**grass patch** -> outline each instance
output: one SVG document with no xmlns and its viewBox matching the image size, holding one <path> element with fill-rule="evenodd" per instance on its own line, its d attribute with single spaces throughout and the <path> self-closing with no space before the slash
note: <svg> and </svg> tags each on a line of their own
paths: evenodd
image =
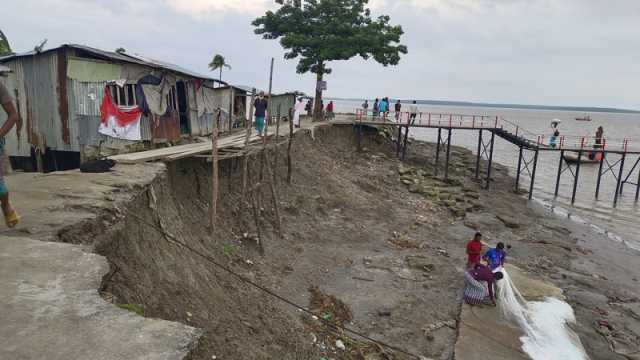
<svg viewBox="0 0 640 360">
<path fill-rule="evenodd" d="M 117 306 L 121 308 L 135 313 L 140 316 L 145 316 L 145 312 L 143 307 L 135 304 L 117 304 Z"/>
<path fill-rule="evenodd" d="M 236 245 L 230 244 L 224 244 L 223 247 L 223 253 L 228 256 L 230 256 L 234 254 L 234 253 L 238 251 L 238 247 Z"/>
</svg>

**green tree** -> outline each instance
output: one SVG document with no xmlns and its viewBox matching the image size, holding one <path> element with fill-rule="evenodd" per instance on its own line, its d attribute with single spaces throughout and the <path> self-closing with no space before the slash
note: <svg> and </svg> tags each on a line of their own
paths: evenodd
<svg viewBox="0 0 640 360">
<path fill-rule="evenodd" d="M 331 73 L 331 69 L 326 66 L 328 62 L 336 60 L 348 60 L 358 55 L 366 60 L 371 58 L 385 66 L 398 64 L 401 54 L 407 54 L 407 47 L 399 43 L 403 31 L 401 27 L 389 25 L 390 17 L 385 15 L 372 19 L 370 10 L 366 6 L 369 0 L 306 0 L 302 6 L 295 2 L 285 2 L 276 12 L 268 11 L 265 15 L 254 20 L 251 24 L 256 27 L 255 33 L 266 39 L 280 39 L 281 46 L 287 51 L 284 57 L 288 59 L 300 58 L 296 71 L 301 74 L 309 72 L 316 74 L 316 90 L 314 118 L 319 119 L 322 113 L 321 107 L 322 93 L 319 86 L 325 75 Z"/>
<path fill-rule="evenodd" d="M 0 32 L 0 56 L 12 54 L 13 53 L 8 40 L 2 31 L 1 29 Z"/>
<path fill-rule="evenodd" d="M 211 71 L 219 70 L 219 80 L 222 81 L 222 72 L 223 68 L 226 68 L 231 69 L 231 67 L 226 61 L 225 57 L 219 54 L 216 54 L 211 61 L 208 66 Z"/>
</svg>

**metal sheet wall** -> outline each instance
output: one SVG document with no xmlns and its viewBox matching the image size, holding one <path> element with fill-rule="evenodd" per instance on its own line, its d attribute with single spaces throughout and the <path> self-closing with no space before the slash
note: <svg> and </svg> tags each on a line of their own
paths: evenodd
<svg viewBox="0 0 640 360">
<path fill-rule="evenodd" d="M 29 134 L 29 142 L 35 146 L 43 148 L 48 147 L 53 150 L 68 151 L 79 150 L 63 140 L 63 125 L 61 121 L 59 109 L 58 65 L 58 52 L 51 52 L 30 57 L 24 57 L 16 60 L 22 62 L 25 93 L 26 111 L 25 115 Z"/>
<path fill-rule="evenodd" d="M 20 134 L 20 137 L 17 136 L 17 127 L 14 127 L 5 137 L 5 151 L 10 156 L 30 156 L 30 145 L 27 138 L 25 121 L 23 118 L 23 127 Z M 21 115 L 26 111 L 24 106 L 18 100 L 21 92 L 20 87 L 21 83 L 18 79 L 19 74 L 15 71 L 6 77 L 0 77 L 0 83 L 4 84 L 14 98 L 14 102 L 21 117 L 25 117 Z M 0 111 L 0 124 L 3 124 L 8 117 L 4 111 Z M 16 97 L 16 92 L 18 93 Z"/>
</svg>

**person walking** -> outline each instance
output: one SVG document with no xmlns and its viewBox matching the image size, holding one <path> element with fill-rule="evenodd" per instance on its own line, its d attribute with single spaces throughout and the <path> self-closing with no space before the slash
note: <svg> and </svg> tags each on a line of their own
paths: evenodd
<svg viewBox="0 0 640 360">
<path fill-rule="evenodd" d="M 363 104 L 362 105 L 363 114 L 365 118 L 366 118 L 368 110 L 369 104 L 368 105 L 368 100 L 365 100 Z"/>
<path fill-rule="evenodd" d="M 598 149 L 603 147 L 603 141 L 604 131 L 602 126 L 599 126 L 597 129 L 595 136 L 595 143 L 594 148 Z"/>
<path fill-rule="evenodd" d="M 7 115 L 7 119 L 0 129 L 0 157 L 4 157 L 7 156 L 5 152 L 5 137 L 15 125 L 19 134 L 21 127 L 21 120 L 14 104 L 12 96 L 6 87 L 0 82 L 0 104 Z M 0 161 L 0 203 L 7 227 L 12 228 L 19 224 L 20 218 L 10 201 L 9 192 L 4 180 L 4 174 L 3 161 Z"/>
<path fill-rule="evenodd" d="M 394 107 L 395 113 L 395 119 L 397 123 L 401 118 L 401 111 L 402 107 L 401 102 L 402 101 L 398 100 L 397 101 L 395 104 L 395 109 Z"/>
<path fill-rule="evenodd" d="M 254 116 L 255 114 L 255 128 L 259 136 L 263 137 L 264 132 L 266 111 L 268 106 L 268 102 L 265 98 L 263 91 L 261 91 L 258 97 L 254 102 L 255 111 Z"/>
<path fill-rule="evenodd" d="M 382 98 L 379 104 L 379 111 L 382 117 L 385 118 L 386 118 L 388 105 L 386 98 Z"/>
<path fill-rule="evenodd" d="M 334 106 L 333 101 L 330 101 L 326 108 L 326 110 L 327 118 L 330 120 L 334 118 Z"/>
<path fill-rule="evenodd" d="M 377 117 L 379 114 L 379 100 L 380 99 L 376 98 L 373 105 L 372 109 L 373 113 L 373 117 Z"/>
<path fill-rule="evenodd" d="M 416 116 L 417 118 L 418 109 L 416 101 L 414 100 L 409 108 L 410 118 L 410 123 L 413 125 L 415 122 Z"/>
<path fill-rule="evenodd" d="M 297 103 L 295 104 L 294 108 L 294 112 L 293 123 L 296 128 L 300 128 L 300 117 L 306 106 L 303 101 L 303 98 L 299 98 Z"/>
</svg>

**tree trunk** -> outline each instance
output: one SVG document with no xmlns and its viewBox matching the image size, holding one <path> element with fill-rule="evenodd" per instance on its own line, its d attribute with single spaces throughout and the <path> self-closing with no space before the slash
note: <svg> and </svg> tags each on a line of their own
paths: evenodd
<svg viewBox="0 0 640 360">
<path fill-rule="evenodd" d="M 222 81 L 222 67 L 220 67 L 219 74 L 219 80 Z"/>
<path fill-rule="evenodd" d="M 321 68 L 317 74 L 316 90 L 315 93 L 314 108 L 314 112 L 313 121 L 323 121 L 323 115 L 322 96 L 322 91 L 320 88 L 320 83 L 323 79 L 323 73 Z"/>
</svg>

